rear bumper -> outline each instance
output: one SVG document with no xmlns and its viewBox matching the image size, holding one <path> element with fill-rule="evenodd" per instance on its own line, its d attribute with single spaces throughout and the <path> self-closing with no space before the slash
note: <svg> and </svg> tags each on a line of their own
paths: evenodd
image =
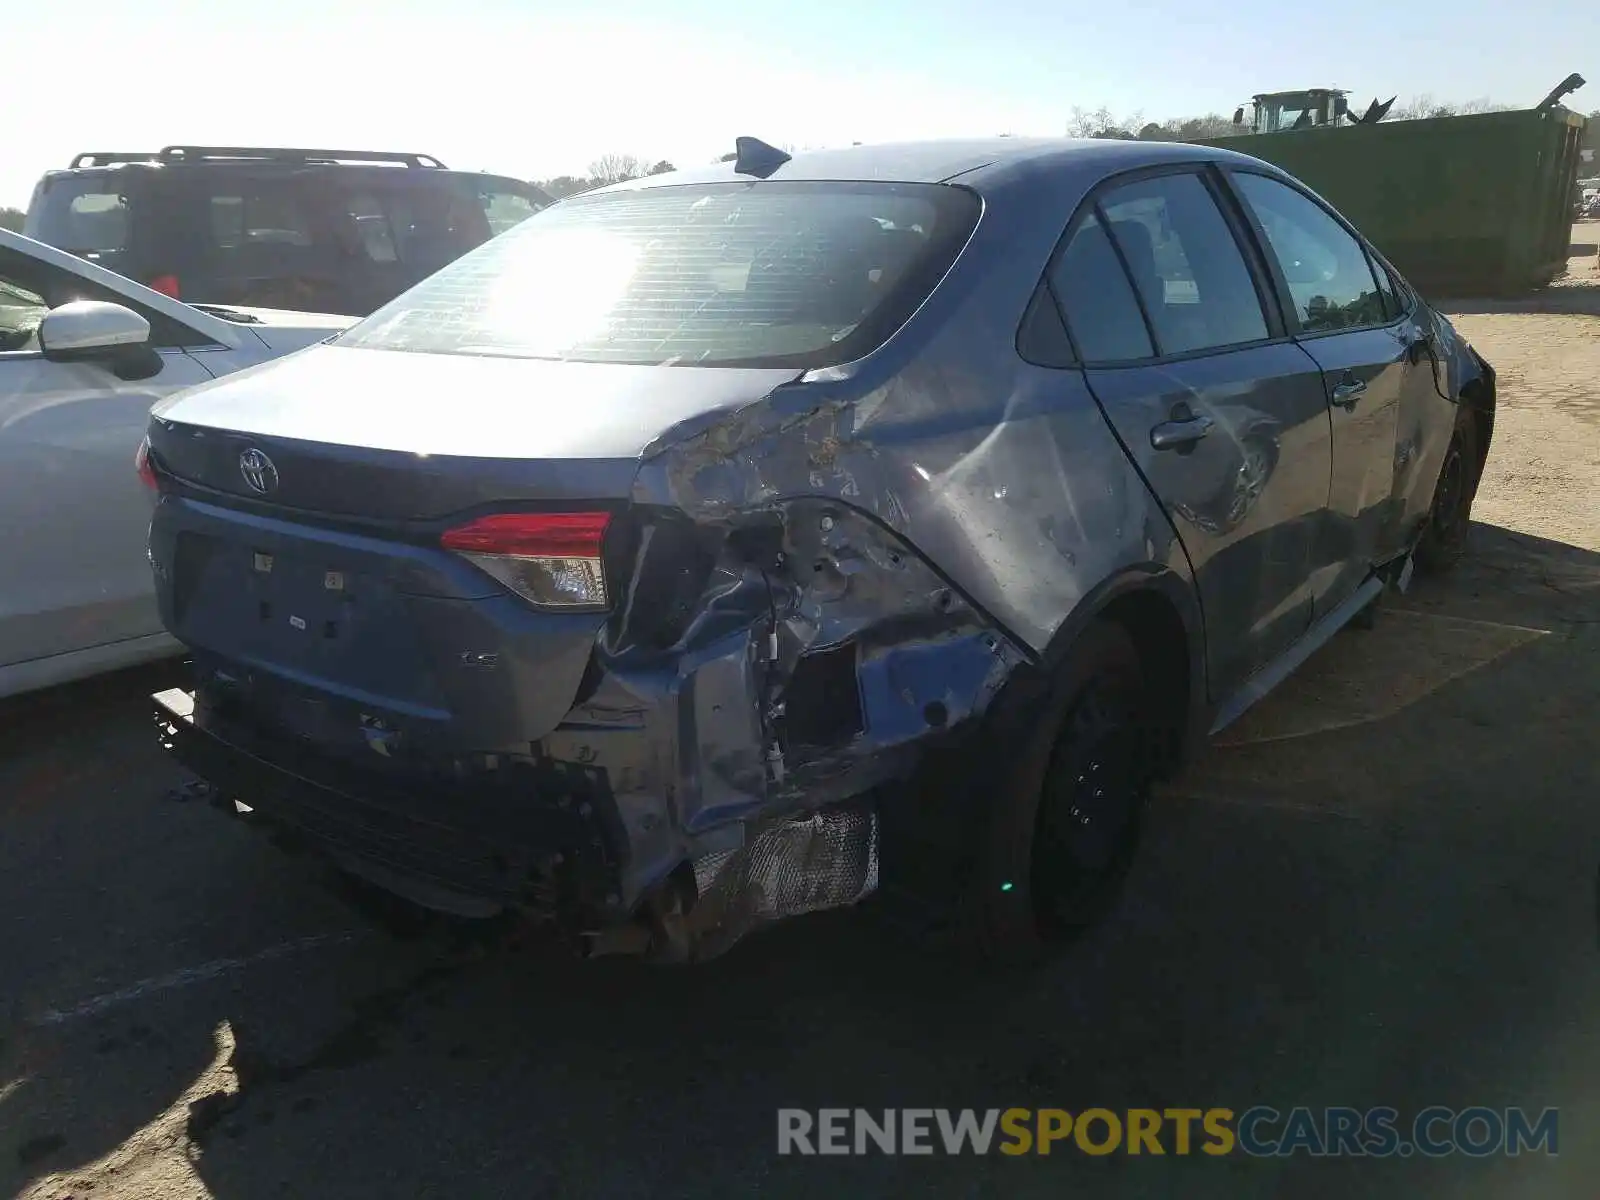
<svg viewBox="0 0 1600 1200">
<path fill-rule="evenodd" d="M 391 781 L 372 777 L 276 736 L 265 736 L 227 722 L 197 705 L 194 693 L 173 688 L 151 697 L 161 743 L 184 767 L 214 787 L 225 811 L 237 813 L 234 799 L 249 807 L 248 818 L 298 835 L 348 869 L 431 907 L 479 917 L 508 907 L 551 919 L 574 930 L 594 929 L 623 919 L 617 831 L 607 822 L 614 809 L 604 775 L 568 762 L 513 763 L 495 777 L 463 781 Z"/>
<path fill-rule="evenodd" d="M 754 924 L 861 901 L 878 887 L 879 811 L 892 791 L 912 813 L 892 825 L 910 850 L 885 849 L 897 876 L 928 841 L 968 858 L 965 827 L 983 819 L 982 790 L 920 771 L 929 748 L 979 741 L 985 712 L 1023 656 L 895 535 L 840 506 L 796 502 L 779 525 L 740 525 L 706 567 L 710 550 L 665 518 L 650 527 L 661 567 L 632 566 L 627 601 L 612 614 L 556 618 L 470 577 L 465 563 L 423 546 L 164 494 L 152 526 L 151 551 L 165 621 L 192 653 L 193 689 L 155 698 L 162 742 L 227 801 L 250 806 L 249 817 L 290 828 L 376 882 L 438 908 L 533 910 L 580 934 L 646 924 L 655 944 L 725 945 Z M 776 536 L 801 538 L 792 554 L 809 582 L 777 586 L 765 556 Z"/>
</svg>

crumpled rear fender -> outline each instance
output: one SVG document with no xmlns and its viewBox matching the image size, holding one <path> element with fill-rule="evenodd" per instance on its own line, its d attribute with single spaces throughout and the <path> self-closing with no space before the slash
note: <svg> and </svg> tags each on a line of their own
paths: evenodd
<svg viewBox="0 0 1600 1200">
<path fill-rule="evenodd" d="M 1394 496 L 1400 541 L 1405 546 L 1413 545 L 1425 527 L 1439 475 L 1461 409 L 1468 409 L 1474 416 L 1476 461 L 1473 487 L 1482 472 L 1492 440 L 1497 400 L 1497 379 L 1493 367 L 1464 339 L 1444 315 L 1425 309 L 1417 317 L 1421 332 L 1432 331 L 1432 338 L 1419 341 L 1397 423 Z"/>
<path fill-rule="evenodd" d="M 1048 676 L 1053 648 L 1110 594 L 1109 579 L 1193 590 L 1178 536 L 1103 416 L 1079 370 L 1038 367 L 1019 358 L 1015 346 L 1022 310 L 1059 230 L 1041 227 L 1037 262 L 1006 251 L 1016 227 L 988 213 L 962 263 L 905 330 L 861 362 L 808 373 L 752 404 L 674 427 L 645 450 L 632 490 L 632 511 L 644 527 L 632 586 L 596 651 L 596 686 L 568 719 L 584 745 L 548 749 L 561 758 L 580 748 L 605 766 L 599 731 L 610 720 L 637 727 L 628 744 L 635 773 L 616 789 L 624 825 L 632 831 L 629 894 L 638 896 L 690 862 L 698 891 L 705 862 L 746 852 L 777 824 L 806 820 L 912 776 L 933 750 L 978 727 L 1014 676 Z M 977 254 L 985 235 L 1003 243 Z"/>
</svg>

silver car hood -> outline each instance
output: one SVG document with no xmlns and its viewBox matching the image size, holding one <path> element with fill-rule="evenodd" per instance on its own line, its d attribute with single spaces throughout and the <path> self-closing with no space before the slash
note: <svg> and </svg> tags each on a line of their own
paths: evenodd
<svg viewBox="0 0 1600 1200">
<path fill-rule="evenodd" d="M 312 346 L 303 351 L 184 391 L 156 406 L 152 415 L 165 421 L 270 437 L 430 456 L 545 459 L 635 458 L 654 442 L 684 423 L 749 404 L 799 376 L 799 370 L 639 366 Z"/>
</svg>

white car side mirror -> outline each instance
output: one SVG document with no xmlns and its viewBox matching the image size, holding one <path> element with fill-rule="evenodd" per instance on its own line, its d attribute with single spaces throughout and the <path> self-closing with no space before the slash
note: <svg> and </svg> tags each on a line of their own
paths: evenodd
<svg viewBox="0 0 1600 1200">
<path fill-rule="evenodd" d="M 123 305 L 101 301 L 83 300 L 66 303 L 49 310 L 38 325 L 37 335 L 41 351 L 47 360 L 66 363 L 87 362 L 103 364 L 121 379 L 132 380 L 147 378 L 159 372 L 162 361 L 150 346 L 150 325 L 147 319 Z"/>
</svg>

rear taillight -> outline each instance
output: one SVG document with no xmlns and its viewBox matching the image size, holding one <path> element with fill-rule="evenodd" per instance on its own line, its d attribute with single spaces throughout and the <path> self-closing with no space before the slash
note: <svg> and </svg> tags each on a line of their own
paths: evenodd
<svg viewBox="0 0 1600 1200">
<path fill-rule="evenodd" d="M 171 274 L 163 274 L 149 280 L 148 285 L 151 289 L 157 291 L 174 299 L 180 299 L 180 286 L 178 276 Z"/>
<path fill-rule="evenodd" d="M 466 557 L 533 605 L 567 610 L 604 609 L 609 602 L 602 555 L 602 542 L 611 518 L 606 512 L 560 513 L 512 513 L 487 515 L 442 534 L 442 546 Z"/>
<path fill-rule="evenodd" d="M 153 491 L 159 490 L 159 482 L 154 468 L 150 460 L 150 445 L 148 437 L 141 440 L 135 455 L 135 464 L 136 472 L 141 482 L 147 487 Z"/>
</svg>

